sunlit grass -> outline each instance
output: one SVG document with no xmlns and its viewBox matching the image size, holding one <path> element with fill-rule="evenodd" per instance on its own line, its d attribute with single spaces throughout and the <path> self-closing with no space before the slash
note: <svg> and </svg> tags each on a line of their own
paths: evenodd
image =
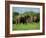
<svg viewBox="0 0 46 38">
<path fill-rule="evenodd" d="M 25 24 L 27 23 L 23 24 L 24 23 L 18 24 L 13 24 L 13 30 L 39 30 L 40 28 L 40 22 L 36 23 L 29 23 Z"/>
</svg>

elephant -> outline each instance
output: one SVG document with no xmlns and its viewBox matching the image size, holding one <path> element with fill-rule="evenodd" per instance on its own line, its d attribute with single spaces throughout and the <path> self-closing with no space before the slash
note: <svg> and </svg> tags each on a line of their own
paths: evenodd
<svg viewBox="0 0 46 38">
<path fill-rule="evenodd" d="M 31 16 L 25 20 L 27 21 L 25 22 L 29 23 L 33 22 L 33 17 Z"/>
<path fill-rule="evenodd" d="M 20 16 L 18 16 L 14 19 L 16 19 L 16 24 L 20 23 Z"/>
</svg>

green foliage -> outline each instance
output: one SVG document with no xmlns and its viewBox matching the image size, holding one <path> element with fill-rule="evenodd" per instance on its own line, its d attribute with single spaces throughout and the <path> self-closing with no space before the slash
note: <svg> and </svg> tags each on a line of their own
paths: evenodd
<svg viewBox="0 0 46 38">
<path fill-rule="evenodd" d="M 25 12 L 24 15 L 35 16 L 36 16 L 40 13 L 34 13 L 36 12 L 28 11 L 30 12 Z"/>
<path fill-rule="evenodd" d="M 19 15 L 19 13 L 17 12 L 13 12 L 13 17 Z"/>
</svg>

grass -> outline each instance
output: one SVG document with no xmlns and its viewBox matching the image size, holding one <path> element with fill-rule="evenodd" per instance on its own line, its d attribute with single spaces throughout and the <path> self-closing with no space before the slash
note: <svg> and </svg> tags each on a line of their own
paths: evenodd
<svg viewBox="0 0 46 38">
<path fill-rule="evenodd" d="M 13 31 L 16 30 L 39 30 L 40 28 L 40 22 L 38 23 L 29 23 L 25 24 L 27 23 L 23 24 L 24 23 L 18 24 L 13 24 Z"/>
</svg>

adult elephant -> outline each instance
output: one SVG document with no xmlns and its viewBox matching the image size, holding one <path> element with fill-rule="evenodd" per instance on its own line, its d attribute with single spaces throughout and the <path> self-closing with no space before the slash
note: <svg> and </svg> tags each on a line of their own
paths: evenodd
<svg viewBox="0 0 46 38">
<path fill-rule="evenodd" d="M 24 16 L 17 16 L 16 19 L 16 24 L 20 23 L 24 23 L 22 24 L 26 23 L 26 20 Z"/>
<path fill-rule="evenodd" d="M 16 16 L 15 20 L 16 18 L 16 24 L 20 23 L 20 16 Z"/>
<path fill-rule="evenodd" d="M 29 23 L 33 22 L 33 16 L 29 16 L 26 20 L 27 23 Z"/>
</svg>

